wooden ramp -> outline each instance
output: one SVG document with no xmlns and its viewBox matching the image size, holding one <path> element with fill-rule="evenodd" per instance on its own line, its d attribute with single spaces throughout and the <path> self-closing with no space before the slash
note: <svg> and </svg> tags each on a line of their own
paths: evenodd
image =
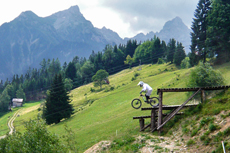
<svg viewBox="0 0 230 153">
<path fill-rule="evenodd" d="M 159 106 L 152 108 L 153 107 L 147 108 L 143 108 L 141 109 L 142 111 L 147 110 L 151 110 L 151 115 L 149 116 L 145 116 L 133 117 L 133 119 L 139 119 L 140 125 L 140 131 L 144 131 L 146 128 L 150 127 L 151 131 L 152 132 L 156 130 L 159 130 L 157 131 L 161 132 L 162 127 L 176 115 L 180 115 L 182 114 L 178 112 L 183 108 L 196 106 L 199 104 L 193 104 L 195 105 L 190 104 L 190 105 L 187 104 L 193 97 L 199 93 L 201 93 L 201 102 L 204 102 L 206 98 L 205 94 L 205 90 L 219 90 L 228 89 L 230 86 L 218 86 L 216 87 L 207 87 L 187 88 L 167 88 L 159 89 L 158 88 L 157 93 L 159 96 Z M 164 106 L 163 103 L 163 92 L 192 92 L 190 91 L 194 92 L 193 95 L 188 98 L 182 105 L 178 105 Z M 151 118 L 151 123 L 145 126 L 143 121 L 147 118 Z M 162 111 L 165 110 L 173 110 L 168 114 L 163 114 Z"/>
</svg>

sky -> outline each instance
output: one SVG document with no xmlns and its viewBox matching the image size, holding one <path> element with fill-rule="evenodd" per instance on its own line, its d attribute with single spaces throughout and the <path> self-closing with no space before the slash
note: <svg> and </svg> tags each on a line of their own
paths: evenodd
<svg viewBox="0 0 230 153">
<path fill-rule="evenodd" d="M 69 8 L 72 6 L 79 5 L 80 11 L 87 20 L 91 21 L 94 27 L 100 28 L 105 27 L 114 31 L 118 33 L 120 37 L 132 37 L 141 32 L 145 34 L 151 31 L 156 32 L 160 32 L 166 22 L 176 17 L 180 17 L 187 27 L 190 28 L 191 27 L 192 19 L 199 0 L 0 0 L 0 25 L 6 22 L 9 22 L 16 18 L 22 12 L 30 10 L 36 14 L 40 17 L 46 17 L 52 14 Z"/>
</svg>

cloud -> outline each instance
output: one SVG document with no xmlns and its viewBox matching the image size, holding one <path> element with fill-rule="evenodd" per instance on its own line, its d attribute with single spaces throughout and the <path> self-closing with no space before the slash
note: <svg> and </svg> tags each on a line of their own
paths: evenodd
<svg viewBox="0 0 230 153">
<path fill-rule="evenodd" d="M 146 0 L 142 1 L 138 0 L 104 0 L 99 4 L 103 7 L 109 8 L 117 13 L 124 23 L 126 23 L 130 25 L 131 31 L 135 32 L 138 31 L 142 31 L 145 33 L 150 31 L 154 31 L 155 32 L 161 30 L 165 22 L 174 18 L 178 15 L 189 28 L 190 28 L 191 23 L 196 6 L 198 2 L 198 0 L 194 0 L 190 1 L 186 0 L 178 0 L 174 1 L 170 0 L 165 0 L 161 1 L 157 0 Z"/>
</svg>

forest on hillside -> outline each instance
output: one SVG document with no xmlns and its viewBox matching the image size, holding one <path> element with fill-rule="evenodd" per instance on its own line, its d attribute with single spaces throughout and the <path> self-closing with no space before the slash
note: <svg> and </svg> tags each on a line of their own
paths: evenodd
<svg viewBox="0 0 230 153">
<path fill-rule="evenodd" d="M 129 40 L 125 46 L 121 44 L 117 46 L 106 45 L 103 51 L 100 51 L 96 53 L 93 50 L 88 59 L 84 58 L 80 58 L 76 56 L 68 63 L 65 62 L 62 66 L 58 59 L 47 60 L 43 59 L 40 63 L 41 69 L 34 69 L 30 68 L 25 75 L 18 76 L 17 74 L 13 76 L 12 81 L 7 80 L 6 82 L 1 81 L 0 86 L 0 100 L 0 111 L 4 112 L 8 110 L 8 106 L 12 98 L 22 98 L 26 101 L 31 101 L 36 100 L 43 99 L 47 96 L 46 91 L 50 89 L 55 74 L 62 74 L 64 81 L 66 90 L 68 91 L 75 88 L 88 83 L 92 82 L 92 78 L 98 70 L 102 69 L 107 71 L 110 75 L 118 72 L 124 69 L 141 64 L 150 64 L 148 63 L 156 64 L 159 58 L 159 63 L 167 62 L 176 63 L 178 66 L 186 56 L 182 44 L 171 38 L 168 44 L 156 37 L 139 44 L 134 40 Z"/>
<path fill-rule="evenodd" d="M 167 43 L 156 37 L 139 43 L 134 40 L 130 40 L 125 44 L 113 45 L 106 45 L 103 51 L 95 52 L 93 51 L 88 59 L 75 56 L 71 62 L 67 63 L 65 62 L 62 66 L 58 59 L 49 59 L 47 60 L 43 59 L 40 63 L 40 69 L 31 68 L 30 67 L 26 73 L 20 76 L 16 74 L 4 82 L 0 80 L 0 112 L 4 112 L 8 111 L 8 106 L 12 98 L 22 98 L 26 101 L 38 100 L 46 97 L 47 92 L 50 88 L 53 79 L 56 74 L 62 74 L 64 81 L 66 90 L 68 91 L 72 89 L 88 83 L 92 81 L 92 77 L 97 71 L 102 69 L 107 71 L 110 75 L 118 72 L 124 69 L 141 64 L 160 64 L 167 62 L 174 64 L 183 68 L 187 68 L 191 66 L 196 66 L 200 61 L 207 62 L 207 58 L 212 59 L 214 64 L 220 64 L 224 62 L 228 62 L 230 58 L 230 2 L 226 0 L 216 0 L 212 1 L 208 0 L 200 0 L 195 11 L 192 26 L 190 53 L 186 57 L 183 44 L 172 38 Z"/>
</svg>

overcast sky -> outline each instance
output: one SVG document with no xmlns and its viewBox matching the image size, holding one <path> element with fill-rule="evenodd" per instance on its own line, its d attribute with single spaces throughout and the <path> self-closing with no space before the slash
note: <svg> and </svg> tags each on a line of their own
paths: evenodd
<svg viewBox="0 0 230 153">
<path fill-rule="evenodd" d="M 132 37 L 141 32 L 145 34 L 151 31 L 158 32 L 162 29 L 165 22 L 171 20 L 177 16 L 179 16 L 190 29 L 192 20 L 194 16 L 194 12 L 199 0 L 0 0 L 0 25 L 6 22 L 10 22 L 11 21 L 18 16 L 21 12 L 29 10 L 33 11 L 36 14 L 41 17 L 45 17 L 57 12 L 67 9 L 72 6 L 77 5 L 79 6 L 81 12 L 86 19 L 91 21 L 94 26 L 100 28 L 104 26 L 118 33 L 120 37 Z"/>
</svg>

